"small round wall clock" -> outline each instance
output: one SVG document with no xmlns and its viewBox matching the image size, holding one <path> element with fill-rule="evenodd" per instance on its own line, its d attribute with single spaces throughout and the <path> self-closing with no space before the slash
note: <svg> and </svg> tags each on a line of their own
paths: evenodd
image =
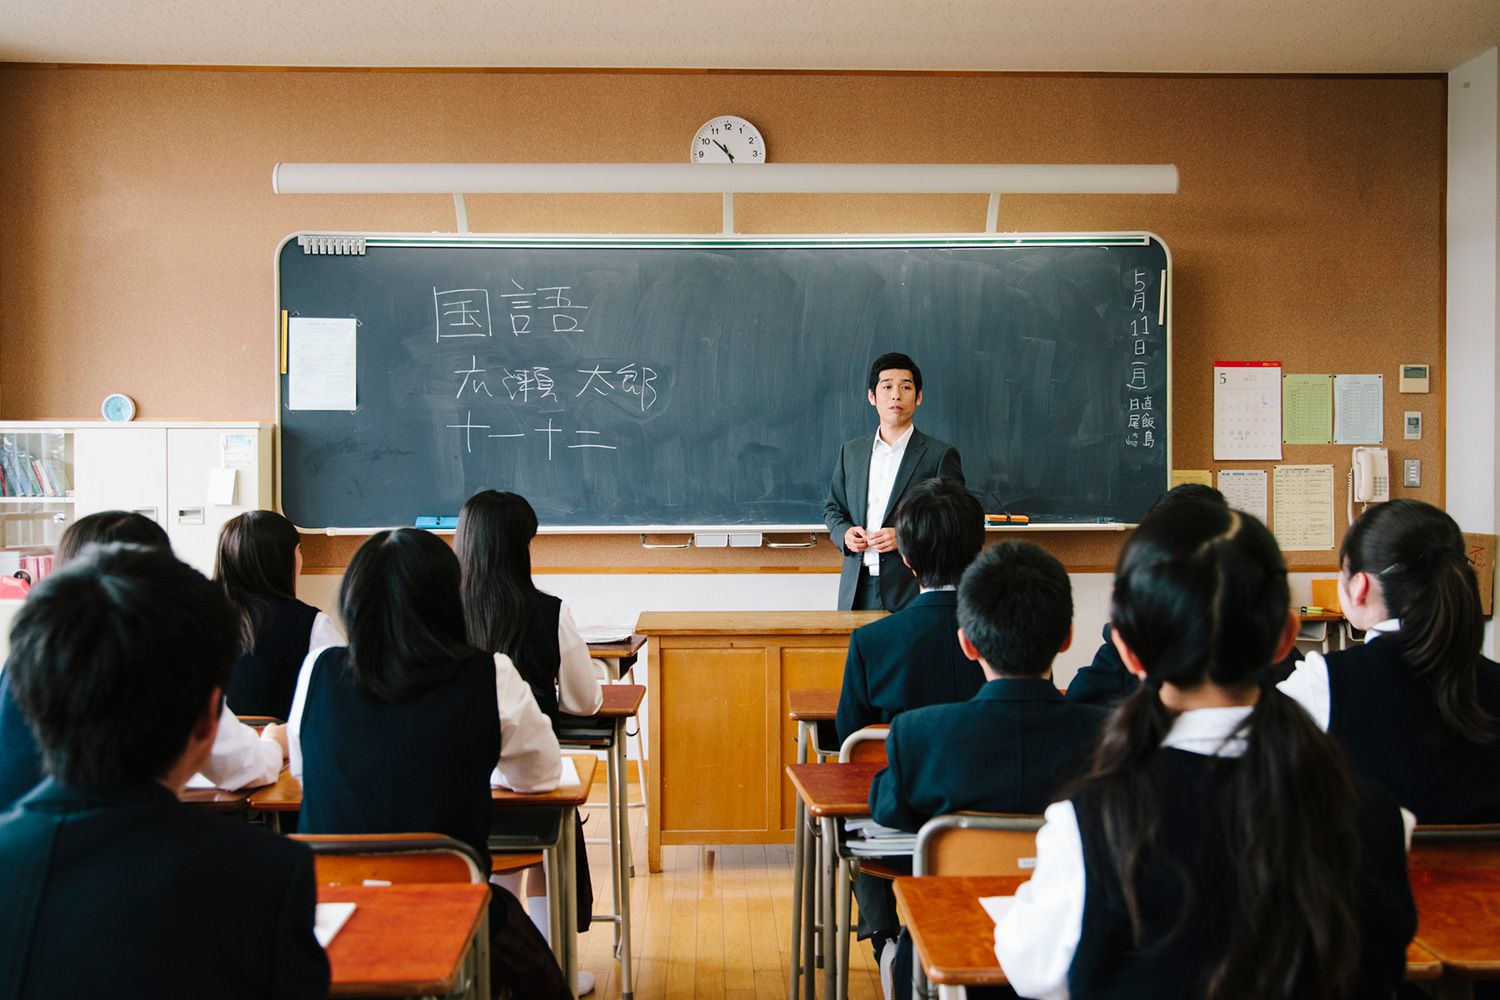
<svg viewBox="0 0 1500 1000">
<path fill-rule="evenodd" d="M 690 150 L 690 161 L 694 163 L 737 164 L 755 164 L 767 162 L 764 140 L 757 128 L 750 122 L 737 116 L 725 115 L 712 119 L 701 126 L 693 138 Z"/>
<path fill-rule="evenodd" d="M 113 393 L 105 397 L 101 405 L 101 414 L 106 421 L 115 422 L 127 422 L 133 419 L 136 414 L 136 405 L 132 398 L 122 393 Z"/>
</svg>

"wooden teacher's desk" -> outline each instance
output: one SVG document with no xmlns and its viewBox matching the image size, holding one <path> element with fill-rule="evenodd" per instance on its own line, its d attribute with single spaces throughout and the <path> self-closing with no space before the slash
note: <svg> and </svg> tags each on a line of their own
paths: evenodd
<svg viewBox="0 0 1500 1000">
<path fill-rule="evenodd" d="M 788 717 L 787 695 L 791 689 L 840 687 L 850 631 L 883 617 L 885 612 L 645 612 L 635 626 L 651 642 L 648 659 L 649 723 L 648 866 L 661 871 L 661 845 L 791 843 L 796 802 L 783 768 L 795 760 L 795 731 Z"/>
</svg>

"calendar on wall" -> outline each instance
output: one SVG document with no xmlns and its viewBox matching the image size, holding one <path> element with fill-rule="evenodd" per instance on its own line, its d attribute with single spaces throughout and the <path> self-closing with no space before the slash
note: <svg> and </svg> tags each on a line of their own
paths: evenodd
<svg viewBox="0 0 1500 1000">
<path fill-rule="evenodd" d="M 1282 459 L 1281 361 L 1218 361 L 1213 368 L 1214 396 L 1214 460 Z"/>
</svg>

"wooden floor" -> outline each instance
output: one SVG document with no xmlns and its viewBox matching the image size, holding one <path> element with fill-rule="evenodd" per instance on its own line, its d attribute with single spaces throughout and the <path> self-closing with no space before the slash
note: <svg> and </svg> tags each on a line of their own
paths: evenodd
<svg viewBox="0 0 1500 1000">
<path fill-rule="evenodd" d="M 663 846 L 663 872 L 647 874 L 643 810 L 631 809 L 630 814 L 636 870 L 631 889 L 636 1000 L 719 998 L 730 1000 L 786 999 L 791 953 L 791 846 Z M 580 939 L 581 967 L 596 975 L 596 1000 L 616 1000 L 620 995 L 620 965 L 613 960 L 613 924 L 597 923 Z M 861 943 L 851 956 L 850 1000 L 878 1000 L 882 993 L 868 943 Z M 598 913 L 611 907 L 608 847 L 602 843 L 588 846 Z M 607 835 L 608 813 L 602 808 L 585 810 L 585 834 L 591 838 Z"/>
</svg>

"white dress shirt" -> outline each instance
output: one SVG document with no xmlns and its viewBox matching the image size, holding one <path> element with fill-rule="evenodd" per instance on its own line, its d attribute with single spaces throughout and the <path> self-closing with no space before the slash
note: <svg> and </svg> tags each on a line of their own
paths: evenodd
<svg viewBox="0 0 1500 1000">
<path fill-rule="evenodd" d="M 1313 651 L 1308 653 L 1289 676 L 1276 686 L 1281 692 L 1299 703 L 1305 709 L 1319 729 L 1327 731 L 1331 721 L 1331 701 L 1330 684 L 1326 660 L 1321 652 Z M 1372 626 L 1366 633 L 1364 641 L 1368 643 L 1383 634 L 1400 631 L 1400 619 L 1387 619 Z"/>
<path fill-rule="evenodd" d="M 276 740 L 263 737 L 253 728 L 239 721 L 226 701 L 221 710 L 218 730 L 210 755 L 201 772 L 215 787 L 231 790 L 274 782 L 282 767 L 283 758 L 281 746 Z"/>
<path fill-rule="evenodd" d="M 491 781 L 520 792 L 545 792 L 556 788 L 561 776 L 560 748 L 550 721 L 537 705 L 533 692 L 506 655 L 498 653 L 494 655 L 497 701 L 501 730 L 501 752 Z M 289 768 L 299 780 L 302 775 L 301 726 L 311 676 L 323 648 L 310 650 L 301 670 L 287 728 Z"/>
<path fill-rule="evenodd" d="M 867 504 L 864 525 L 866 531 L 879 530 L 889 504 L 900 464 L 915 427 L 912 423 L 893 444 L 886 444 L 877 428 L 872 447 L 868 481 Z M 871 576 L 879 576 L 879 553 L 868 548 L 864 553 L 863 562 Z"/>
<path fill-rule="evenodd" d="M 221 711 L 219 728 L 209 760 L 200 774 L 216 787 L 230 790 L 274 783 L 283 763 L 282 749 L 274 739 L 261 736 L 255 729 L 241 722 L 226 702 Z M 316 616 L 310 632 L 309 649 L 343 644 L 346 640 L 328 615 L 320 611 Z"/>
<path fill-rule="evenodd" d="M 1081 935 L 1086 889 L 1084 858 L 1076 813 L 1070 800 L 1051 804 L 1045 812 L 1045 824 L 1037 834 L 1036 866 L 1032 877 L 1017 890 L 995 928 L 995 953 L 1012 987 L 1021 997 L 1065 1000 L 1069 997 L 1067 977 Z M 1247 741 L 1237 730 L 1253 709 L 1249 706 L 1198 709 L 1179 714 L 1161 746 L 1209 756 L 1238 757 L 1246 753 Z M 1415 816 L 1401 809 L 1408 850 Z"/>
<path fill-rule="evenodd" d="M 563 602 L 560 609 L 558 625 L 558 640 L 560 659 L 558 680 L 559 706 L 563 713 L 579 716 L 594 716 L 599 710 L 603 701 L 602 689 L 589 650 L 576 625 L 567 603 Z"/>
</svg>

